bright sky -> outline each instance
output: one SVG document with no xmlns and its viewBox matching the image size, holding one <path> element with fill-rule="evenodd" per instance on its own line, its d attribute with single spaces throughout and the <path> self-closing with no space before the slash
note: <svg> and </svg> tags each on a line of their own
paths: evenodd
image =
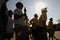
<svg viewBox="0 0 60 40">
<path fill-rule="evenodd" d="M 13 10 L 16 8 L 15 5 L 16 3 L 20 1 L 21 2 L 23 3 L 24 7 L 28 8 L 27 9 L 27 14 L 29 19 L 32 19 L 35 13 L 39 14 L 37 15 L 40 16 L 41 12 L 41 8 L 46 7 L 47 7 L 48 10 L 47 15 L 48 19 L 47 17 L 47 24 L 49 20 L 49 18 L 53 17 L 51 18 L 53 18 L 53 22 L 54 24 L 57 23 L 57 20 L 60 19 L 60 0 L 9 0 L 9 2 L 7 2 L 7 7 L 10 11 L 10 9 Z"/>
</svg>

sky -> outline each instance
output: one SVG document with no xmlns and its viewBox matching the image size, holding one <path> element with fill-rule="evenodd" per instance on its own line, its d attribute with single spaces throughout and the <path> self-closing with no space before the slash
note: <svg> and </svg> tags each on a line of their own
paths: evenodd
<svg viewBox="0 0 60 40">
<path fill-rule="evenodd" d="M 60 19 L 60 0 L 10 0 L 7 2 L 7 6 L 8 10 L 10 10 L 14 11 L 15 7 L 16 9 L 15 4 L 18 2 L 22 2 L 24 6 L 25 8 L 26 6 L 27 11 L 27 15 L 30 21 L 32 18 L 33 18 L 35 13 L 37 13 L 40 18 L 41 12 L 41 7 L 42 7 L 41 3 L 44 3 L 43 7 L 45 5 L 46 6 L 48 11 L 47 14 L 47 25 L 48 23 L 50 18 L 52 17 L 53 19 L 53 23 L 56 24 L 58 19 Z"/>
</svg>

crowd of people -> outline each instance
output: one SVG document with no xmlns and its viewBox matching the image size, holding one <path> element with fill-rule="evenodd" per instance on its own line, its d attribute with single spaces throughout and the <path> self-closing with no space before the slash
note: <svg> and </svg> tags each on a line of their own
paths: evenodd
<svg viewBox="0 0 60 40">
<path fill-rule="evenodd" d="M 8 10 L 6 4 L 6 2 L 9 0 L 5 0 L 7 1 L 3 4 L 2 5 L 0 9 L 0 40 L 7 40 L 5 39 L 10 40 L 12 40 L 10 39 L 14 36 L 13 35 L 15 31 L 16 40 L 29 40 L 29 35 L 32 34 L 33 40 L 48 40 L 47 35 L 47 31 L 48 29 L 49 36 L 49 40 L 50 40 L 50 36 L 52 39 L 53 40 L 53 36 L 55 38 L 54 34 L 53 23 L 53 18 L 50 18 L 50 22 L 49 22 L 48 26 L 46 26 L 47 16 L 47 11 L 48 13 L 47 8 L 45 8 L 41 9 L 41 14 L 38 20 L 38 15 L 36 14 L 34 14 L 34 19 L 33 17 L 30 21 L 30 24 L 29 22 L 28 15 L 27 17 L 26 10 L 27 12 L 26 8 L 24 8 L 24 12 L 23 14 L 22 10 L 24 6 L 21 2 L 17 2 L 16 4 L 16 8 L 13 13 L 12 10 Z M 14 19 L 12 19 L 12 15 L 14 15 Z M 32 25 L 32 29 L 30 29 L 30 25 Z M 13 25 L 14 23 L 14 27 L 13 29 Z M 31 30 L 32 30 L 32 31 L 31 32 Z"/>
</svg>

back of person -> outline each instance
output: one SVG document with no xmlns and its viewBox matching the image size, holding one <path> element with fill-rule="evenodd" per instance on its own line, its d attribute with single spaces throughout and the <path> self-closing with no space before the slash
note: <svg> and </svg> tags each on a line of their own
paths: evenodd
<svg viewBox="0 0 60 40">
<path fill-rule="evenodd" d="M 36 25 L 37 27 L 37 24 L 38 20 L 35 18 L 32 19 L 33 24 L 32 22 L 32 27 L 34 30 Z"/>
<path fill-rule="evenodd" d="M 0 27 L 0 40 L 5 40 L 6 32 L 6 27 L 8 19 L 7 15 L 6 14 L 7 9 L 6 4 L 5 2 L 0 9 L 0 22 L 1 20 L 0 24 L 1 22 Z"/>
<path fill-rule="evenodd" d="M 38 20 L 38 15 L 36 14 L 34 14 L 34 18 L 31 19 L 30 22 L 32 25 L 32 35 L 34 39 L 35 40 L 37 39 L 37 32 Z"/>
<path fill-rule="evenodd" d="M 0 16 L 3 27 L 1 28 L 4 28 L 0 31 L 6 32 L 6 27 L 8 19 L 8 16 L 6 14 L 7 9 L 6 4 L 3 4 L 0 10 Z"/>
</svg>

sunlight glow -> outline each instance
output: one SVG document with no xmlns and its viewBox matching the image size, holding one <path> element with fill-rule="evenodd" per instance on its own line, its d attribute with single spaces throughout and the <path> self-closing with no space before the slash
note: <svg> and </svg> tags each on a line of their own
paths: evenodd
<svg viewBox="0 0 60 40">
<path fill-rule="evenodd" d="M 34 9 L 35 7 L 35 11 L 37 11 L 37 12 L 41 10 L 41 9 L 46 7 L 46 3 L 42 2 L 38 2 L 36 3 Z"/>
</svg>

